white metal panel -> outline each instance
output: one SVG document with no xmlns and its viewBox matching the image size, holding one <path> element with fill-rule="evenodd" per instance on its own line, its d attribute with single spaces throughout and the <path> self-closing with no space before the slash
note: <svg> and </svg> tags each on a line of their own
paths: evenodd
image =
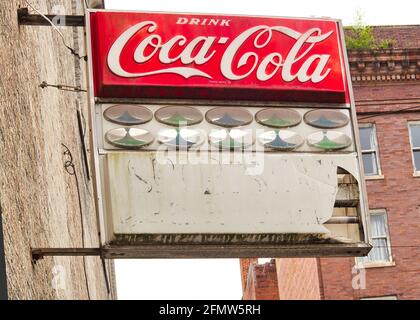
<svg viewBox="0 0 420 320">
<path fill-rule="evenodd" d="M 202 152 L 200 156 L 201 163 L 192 164 L 188 159 L 192 153 L 178 152 L 165 153 L 147 152 L 111 152 L 106 155 L 105 173 L 107 190 L 109 217 L 112 217 L 113 232 L 119 234 L 140 234 L 157 233 L 161 234 L 202 233 L 329 233 L 328 229 L 321 225 L 332 216 L 335 199 L 338 191 L 337 178 L 337 166 L 341 167 L 350 172 L 354 177 L 359 177 L 356 154 L 341 155 L 327 154 L 285 154 L 241 153 L 242 157 L 229 153 L 223 154 Z"/>
</svg>

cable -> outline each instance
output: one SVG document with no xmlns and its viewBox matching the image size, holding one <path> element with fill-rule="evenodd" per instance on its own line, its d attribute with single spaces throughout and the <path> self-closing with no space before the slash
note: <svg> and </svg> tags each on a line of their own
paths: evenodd
<svg viewBox="0 0 420 320">
<path fill-rule="evenodd" d="M 61 38 L 64 45 L 71 53 L 79 59 L 84 59 L 86 62 L 87 60 L 87 55 L 81 56 L 80 55 L 78 52 L 76 52 L 74 48 L 67 44 L 64 36 L 57 26 L 46 16 L 43 14 L 38 10 L 27 0 L 25 0 L 26 4 L 41 16 L 48 22 L 50 23 L 54 30 L 58 33 Z"/>
<path fill-rule="evenodd" d="M 82 130 L 82 137 L 85 138 L 86 136 L 87 126 L 87 122 L 82 109 L 80 105 L 79 101 L 76 101 L 77 108 L 76 109 L 77 116 L 78 120 L 80 115 L 80 121 L 79 125 L 81 126 Z"/>
<path fill-rule="evenodd" d="M 82 248 L 85 248 L 85 234 L 83 217 L 83 213 L 81 199 L 81 195 L 79 186 L 79 182 L 76 170 L 75 171 L 75 166 L 73 162 L 73 158 L 72 154 L 69 149 L 66 145 L 62 143 L 62 146 L 65 148 L 64 155 L 70 158 L 64 162 L 64 168 L 68 174 L 75 177 L 76 187 L 78 196 L 78 200 L 80 216 L 81 232 L 82 244 Z M 88 299 L 91 300 L 90 292 L 87 273 L 86 262 L 85 256 L 83 256 L 83 266 L 85 278 L 86 287 Z"/>
<path fill-rule="evenodd" d="M 415 107 L 411 107 L 397 110 L 393 111 L 385 112 L 379 112 L 375 114 L 369 116 L 358 118 L 358 120 L 363 120 L 379 116 L 384 115 L 390 115 L 395 114 L 402 113 L 405 111 L 410 111 L 408 110 L 416 111 L 420 111 L 420 106 L 413 106 Z"/>
<path fill-rule="evenodd" d="M 85 138 L 87 129 L 87 122 L 83 112 L 81 111 L 80 110 L 81 117 L 83 121 L 83 138 Z"/>
</svg>

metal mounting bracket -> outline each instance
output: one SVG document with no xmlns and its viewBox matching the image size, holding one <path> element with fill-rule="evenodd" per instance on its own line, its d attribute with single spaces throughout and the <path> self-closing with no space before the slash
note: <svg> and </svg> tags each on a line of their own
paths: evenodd
<svg viewBox="0 0 420 320">
<path fill-rule="evenodd" d="M 49 22 L 40 15 L 33 14 L 29 14 L 29 8 L 17 8 L 18 24 L 20 25 L 43 26 L 51 26 Z M 59 26 L 78 27 L 85 27 L 85 15 L 44 15 L 52 21 L 61 21 Z"/>
<path fill-rule="evenodd" d="M 101 258 L 104 276 L 108 294 L 111 292 L 111 288 L 105 263 L 105 259 L 102 254 L 102 248 L 36 248 L 31 250 L 33 264 L 36 264 L 38 260 L 40 260 L 47 256 L 68 256 L 75 257 L 79 256 L 83 257 L 88 256 L 97 256 Z"/>
<path fill-rule="evenodd" d="M 36 248 L 31 250 L 32 260 L 35 265 L 37 261 L 42 259 L 47 256 L 98 256 L 102 257 L 102 248 Z"/>
</svg>

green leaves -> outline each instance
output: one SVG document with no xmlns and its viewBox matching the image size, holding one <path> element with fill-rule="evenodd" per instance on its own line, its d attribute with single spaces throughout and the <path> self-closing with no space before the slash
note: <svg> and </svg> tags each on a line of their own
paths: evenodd
<svg viewBox="0 0 420 320">
<path fill-rule="evenodd" d="M 346 43 L 347 49 L 352 50 L 367 50 L 388 49 L 392 48 L 395 43 L 395 40 L 389 39 L 376 39 L 373 32 L 373 28 L 365 24 L 363 20 L 363 15 L 359 10 L 356 14 L 356 18 L 355 25 L 350 27 L 346 27 Z"/>
</svg>

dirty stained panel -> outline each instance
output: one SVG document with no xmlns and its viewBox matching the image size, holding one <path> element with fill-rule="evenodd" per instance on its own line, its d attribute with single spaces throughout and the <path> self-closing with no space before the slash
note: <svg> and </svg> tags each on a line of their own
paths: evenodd
<svg viewBox="0 0 420 320">
<path fill-rule="evenodd" d="M 140 234 L 157 233 L 161 234 L 194 233 L 330 233 L 323 224 L 331 218 L 338 191 L 337 176 L 337 167 L 343 168 L 356 177 L 359 176 L 355 159 L 357 154 L 339 155 L 247 154 L 243 154 L 247 159 L 227 152 L 223 155 L 208 153 L 195 153 L 178 152 L 166 153 L 144 152 L 140 153 L 120 152 L 108 154 L 104 167 L 105 175 L 108 180 L 106 194 L 112 215 L 113 229 L 116 234 Z"/>
</svg>

